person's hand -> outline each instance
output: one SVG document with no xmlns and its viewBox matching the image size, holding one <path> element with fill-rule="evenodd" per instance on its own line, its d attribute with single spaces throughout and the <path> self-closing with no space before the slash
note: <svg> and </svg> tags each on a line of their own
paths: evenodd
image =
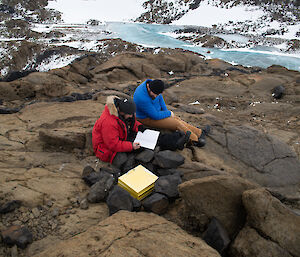
<svg viewBox="0 0 300 257">
<path fill-rule="evenodd" d="M 135 150 L 140 148 L 140 144 L 138 143 L 133 143 L 133 149 Z"/>
<path fill-rule="evenodd" d="M 170 113 L 171 111 L 171 116 L 169 117 L 174 117 L 175 116 L 173 112 L 171 110 Z"/>
<path fill-rule="evenodd" d="M 143 125 L 139 125 L 138 127 L 138 131 L 143 132 L 146 130 L 145 126 Z"/>
</svg>

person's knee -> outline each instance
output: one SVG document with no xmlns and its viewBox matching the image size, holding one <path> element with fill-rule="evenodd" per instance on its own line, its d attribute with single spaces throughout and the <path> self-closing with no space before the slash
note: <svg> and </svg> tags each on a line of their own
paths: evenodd
<svg viewBox="0 0 300 257">
<path fill-rule="evenodd" d="M 115 156 L 112 162 L 112 165 L 119 169 L 125 164 L 128 158 L 127 159 L 127 154 L 124 152 L 118 152 Z"/>
</svg>

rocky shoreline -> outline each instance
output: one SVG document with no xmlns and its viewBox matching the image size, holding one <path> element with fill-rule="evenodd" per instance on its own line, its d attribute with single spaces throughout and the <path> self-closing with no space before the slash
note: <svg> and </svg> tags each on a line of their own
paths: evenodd
<svg viewBox="0 0 300 257">
<path fill-rule="evenodd" d="M 25 76 L 9 82 L 0 82 L 1 109 L 23 107 L 13 113 L 0 115 L 1 126 L 0 207 L 10 212 L 0 214 L 0 229 L 2 236 L 0 256 L 86 256 L 90 255 L 121 256 L 217 256 L 224 255 L 231 256 L 300 256 L 299 242 L 300 208 L 299 184 L 300 180 L 300 130 L 300 74 L 277 65 L 266 69 L 235 66 L 217 59 L 207 60 L 198 54 L 181 50 L 162 49 L 156 55 L 149 49 L 143 53 L 134 45 L 125 53 L 125 41 L 107 40 L 111 52 L 121 49 L 119 54 L 113 56 L 108 53 L 87 55 L 62 68 L 44 72 L 32 72 Z M 87 198 L 91 189 L 82 178 L 88 166 L 97 172 L 110 167 L 96 159 L 92 151 L 91 132 L 94 123 L 101 113 L 108 95 L 132 96 L 135 88 L 146 78 L 159 78 L 165 81 L 168 87 L 164 95 L 168 108 L 185 120 L 195 125 L 211 124 L 212 131 L 204 148 L 189 147 L 175 153 L 184 158 L 184 162 L 171 173 L 160 173 L 161 177 L 182 175 L 182 183 L 177 187 L 178 195 L 176 200 L 154 200 L 154 209 L 142 207 L 139 212 L 119 211 L 111 216 L 105 198 L 96 204 Z M 17 246 L 8 247 L 3 238 L 7 238 L 8 229 L 19 231 L 24 226 L 32 233 Z M 276 86 L 284 87 L 284 93 L 278 100 L 271 95 Z M 160 168 L 156 164 L 147 166 L 154 172 L 158 172 Z M 219 245 L 214 244 L 219 238 L 223 243 Z"/>
<path fill-rule="evenodd" d="M 299 47 L 299 40 L 295 39 L 291 40 L 273 37 L 268 37 L 268 35 L 253 35 L 248 33 L 248 31 L 241 33 L 239 29 L 227 30 L 223 28 L 209 28 L 193 26 L 186 26 L 186 28 L 173 31 L 176 34 L 178 34 L 177 39 L 186 41 L 202 47 L 223 49 L 244 48 L 267 47 L 274 47 L 285 44 L 287 47 L 284 49 L 280 49 L 281 52 L 286 53 L 298 53 L 300 48 Z M 242 39 L 240 43 L 239 40 L 235 40 L 236 37 L 240 37 Z M 231 38 L 233 39 L 226 40 L 221 37 Z"/>
</svg>

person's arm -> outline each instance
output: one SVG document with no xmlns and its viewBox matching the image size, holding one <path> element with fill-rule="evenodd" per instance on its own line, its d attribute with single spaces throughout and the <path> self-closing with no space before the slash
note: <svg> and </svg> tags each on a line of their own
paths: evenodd
<svg viewBox="0 0 300 257">
<path fill-rule="evenodd" d="M 162 95 L 157 96 L 159 97 L 159 100 L 162 112 L 163 111 L 167 111 L 168 110 Z"/>
<path fill-rule="evenodd" d="M 171 112 L 169 110 L 165 110 L 157 111 L 150 99 L 148 100 L 145 99 L 145 101 L 138 101 L 136 104 L 141 111 L 142 112 L 148 117 L 154 120 L 158 120 L 166 118 L 171 116 Z"/>
<path fill-rule="evenodd" d="M 120 126 L 117 122 L 114 124 L 108 124 L 102 127 L 102 136 L 105 144 L 111 151 L 116 152 L 129 152 L 133 150 L 133 146 L 132 142 L 128 141 L 123 141 L 119 139 L 119 126 Z"/>
</svg>

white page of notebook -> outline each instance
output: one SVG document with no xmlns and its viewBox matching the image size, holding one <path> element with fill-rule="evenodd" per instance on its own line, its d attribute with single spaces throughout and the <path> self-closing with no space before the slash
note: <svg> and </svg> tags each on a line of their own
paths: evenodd
<svg viewBox="0 0 300 257">
<path fill-rule="evenodd" d="M 143 133 L 139 131 L 137 134 L 136 139 L 135 137 L 134 143 L 140 143 L 140 146 L 143 147 L 154 150 L 155 147 L 157 142 L 158 138 L 160 132 L 158 131 L 147 129 L 143 132 Z"/>
</svg>

